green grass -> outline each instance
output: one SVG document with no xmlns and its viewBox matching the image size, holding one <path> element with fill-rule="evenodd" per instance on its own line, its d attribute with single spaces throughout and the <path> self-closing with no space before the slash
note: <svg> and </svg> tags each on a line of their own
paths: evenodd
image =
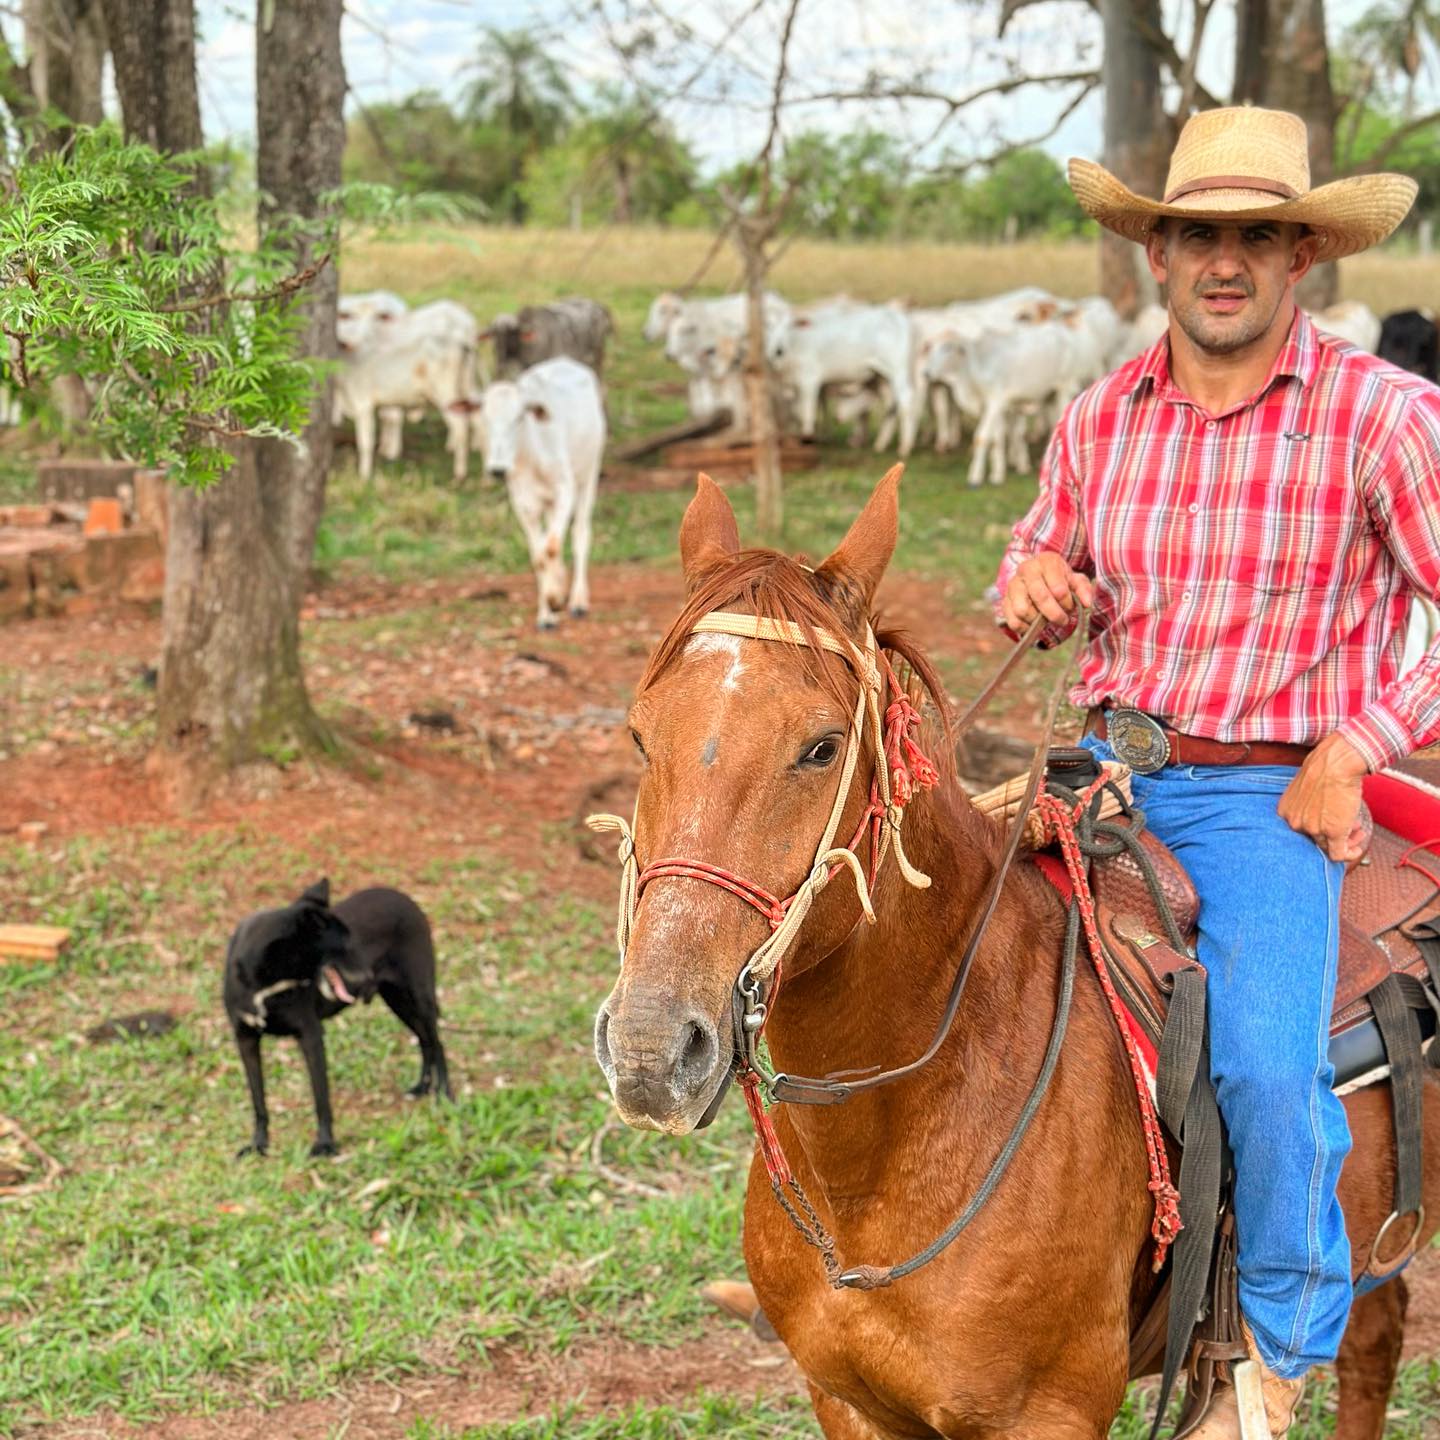
<svg viewBox="0 0 1440 1440">
<path fill-rule="evenodd" d="M 591 1169 L 589 1141 L 610 1113 L 589 1049 L 590 1015 L 612 980 L 608 916 L 563 902 L 540 904 L 527 877 L 489 878 L 480 862 L 429 866 L 413 887 L 438 927 L 448 1048 L 463 1091 L 454 1107 L 399 1100 L 419 1062 L 404 1030 L 379 1006 L 326 1028 L 342 1160 L 307 1163 L 314 1118 L 295 1046 L 266 1041 L 273 1149 L 268 1160 L 235 1160 L 250 1125 L 245 1087 L 218 1002 L 220 954 L 233 916 L 289 895 L 236 882 L 260 862 L 295 892 L 335 856 L 284 854 L 255 834 L 187 840 L 184 865 L 172 869 L 178 836 L 152 831 L 115 847 L 76 841 L 54 862 L 18 848 L 0 849 L 0 891 L 23 898 L 26 914 L 75 927 L 77 941 L 61 967 L 0 967 L 0 1006 L 12 1021 L 0 1042 L 0 1088 L 6 1107 L 70 1172 L 57 1190 L 0 1210 L 0 1424 L 113 1408 L 130 1417 L 234 1403 L 238 1392 L 268 1399 L 319 1395 L 351 1376 L 395 1375 L 473 1362 L 497 1339 L 558 1348 L 593 1334 L 664 1346 L 694 1335 L 709 1318 L 696 1284 L 737 1267 L 740 1178 L 749 1159 L 738 1106 L 707 1135 L 678 1145 L 627 1131 L 607 1140 L 606 1162 L 643 1178 L 680 1177 L 665 1200 L 619 1194 Z M 191 1008 L 171 1035 L 96 1047 L 82 1033 L 101 1017 L 159 1002 Z M 145 877 L 169 869 L 164 889 Z"/>
<path fill-rule="evenodd" d="M 332 477 L 319 544 L 319 565 L 336 574 L 378 574 L 392 580 L 414 580 L 481 570 L 516 573 L 529 569 L 523 541 L 502 488 L 474 477 L 462 488 L 450 481 L 438 448 L 424 447 L 416 460 L 381 468 L 370 486 L 347 464 Z M 1034 496 L 1034 479 L 1019 476 L 998 487 L 968 488 L 958 459 L 925 454 L 912 457 L 902 489 L 902 526 L 895 566 L 931 580 L 975 584 L 977 593 L 992 576 L 1012 524 Z M 783 548 L 820 557 L 834 548 L 890 462 L 889 458 L 827 450 L 822 467 L 786 477 Z M 693 490 L 608 490 L 601 479 L 592 556 L 594 564 L 675 563 L 679 523 Z M 754 494 L 749 485 L 734 485 L 728 491 L 746 542 L 754 541 Z"/>
</svg>

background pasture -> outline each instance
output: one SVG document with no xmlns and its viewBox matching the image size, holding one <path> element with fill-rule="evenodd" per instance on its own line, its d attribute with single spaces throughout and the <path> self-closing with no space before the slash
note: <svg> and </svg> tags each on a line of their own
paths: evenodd
<svg viewBox="0 0 1440 1440">
<path fill-rule="evenodd" d="M 482 1436 L 489 1440 L 817 1436 L 789 1362 L 710 1313 L 696 1292 L 705 1279 L 739 1272 L 739 1202 L 751 1145 L 737 1104 L 706 1134 L 681 1142 L 615 1129 L 590 1052 L 589 1021 L 613 974 L 613 867 L 587 852 L 574 820 L 588 808 L 625 809 L 636 772 L 621 718 L 636 676 L 681 596 L 673 540 L 687 494 L 630 469 L 608 472 L 597 509 L 595 617 L 542 636 L 530 629 L 531 578 L 502 492 L 484 480 L 452 485 L 437 426 L 409 426 L 407 459 L 359 482 L 347 449 L 333 478 L 302 639 L 313 698 L 345 743 L 332 767 L 273 757 L 199 814 L 179 810 L 143 766 L 153 730 L 143 670 L 158 650 L 158 615 L 139 609 L 0 628 L 0 818 L 48 826 L 32 845 L 0 830 L 3 918 L 73 925 L 77 939 L 58 966 L 0 966 L 0 1105 L 68 1168 L 57 1189 L 0 1206 L 0 1436 Z M 459 1102 L 451 1109 L 401 1101 L 416 1061 L 406 1033 L 378 1006 L 326 1028 L 342 1157 L 309 1163 L 310 1097 L 295 1047 L 267 1042 L 274 1151 L 264 1163 L 233 1160 L 250 1127 L 244 1084 L 218 1001 L 222 942 L 239 914 L 289 898 L 322 873 L 340 895 L 367 883 L 395 883 L 416 894 L 437 927 L 442 1002 Z M 654 291 L 686 281 L 706 255 L 708 236 L 663 232 L 466 231 L 353 245 L 342 276 L 347 289 L 391 287 L 413 302 L 449 295 L 481 315 L 573 292 L 609 303 L 619 326 L 607 372 L 613 430 L 622 438 L 680 417 L 684 387 L 638 330 Z M 1033 480 L 969 492 L 957 461 L 920 454 L 906 474 L 902 544 L 884 602 L 932 648 L 952 689 L 962 695 L 999 649 L 980 595 Z M 1095 288 L 1091 246 L 846 246 L 797 240 L 774 280 L 794 300 L 833 292 L 929 303 L 1037 282 L 1077 296 Z M 821 556 L 839 537 L 885 462 L 830 444 L 820 468 L 787 481 L 787 546 Z M 1431 1434 L 1440 1414 L 1440 1305 L 1422 1267 L 1412 1355 L 1390 1417 L 1394 1437 Z M 1381 254 L 1346 263 L 1345 292 L 1378 310 L 1440 301 L 1440 266 Z M 152 1005 L 172 1009 L 181 1023 L 162 1038 L 98 1046 L 84 1032 L 99 1019 Z M 1006 712 L 1023 733 L 1046 677 L 1035 667 Z M 13 454 L 0 466 L 0 494 L 23 499 L 33 481 Z M 1328 1433 L 1330 1389 L 1308 1400 L 1304 1440 Z M 1141 1434 L 1143 1395 L 1116 1426 L 1123 1437 Z M 745 534 L 750 493 L 732 488 Z M 706 283 L 731 279 L 722 256 Z"/>
</svg>

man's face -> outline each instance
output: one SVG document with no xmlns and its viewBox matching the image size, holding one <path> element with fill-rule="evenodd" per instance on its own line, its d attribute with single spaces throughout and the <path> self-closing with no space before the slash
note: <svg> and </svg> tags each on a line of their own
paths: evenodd
<svg viewBox="0 0 1440 1440">
<path fill-rule="evenodd" d="M 1316 241 L 1298 225 L 1266 221 L 1238 224 L 1170 218 L 1148 239 L 1147 256 L 1154 278 L 1166 285 L 1170 314 L 1197 348 L 1214 356 L 1238 352 L 1261 338 L 1276 324 L 1291 290 L 1313 264 Z"/>
</svg>

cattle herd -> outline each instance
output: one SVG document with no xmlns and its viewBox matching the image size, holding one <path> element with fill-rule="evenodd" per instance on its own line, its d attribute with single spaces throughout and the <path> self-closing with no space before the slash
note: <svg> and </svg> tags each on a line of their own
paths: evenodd
<svg viewBox="0 0 1440 1440">
<path fill-rule="evenodd" d="M 861 427 L 873 419 L 877 451 L 896 443 L 903 458 L 925 437 L 942 453 L 960 445 L 962 416 L 973 426 L 969 483 L 1002 482 L 1008 469 L 1029 472 L 1032 440 L 1045 437 L 1061 410 L 1085 386 L 1149 346 L 1166 328 L 1166 311 L 1149 305 L 1129 324 L 1101 296 L 1068 302 L 1032 286 L 1003 294 L 931 308 L 859 303 L 843 296 L 795 307 L 771 292 L 765 299 L 765 343 L 789 427 L 812 439 L 822 406 L 841 422 Z M 687 375 L 690 410 L 698 417 L 726 410 L 738 431 L 747 430 L 746 391 L 741 375 L 747 329 L 745 296 L 687 300 L 665 292 L 651 306 L 643 334 Z M 1321 329 L 1436 381 L 1436 323 L 1434 315 L 1411 309 L 1380 320 L 1363 303 L 1342 302 L 1312 315 Z"/>
<path fill-rule="evenodd" d="M 340 355 L 333 418 L 353 421 L 361 476 L 371 478 L 376 457 L 399 458 L 406 418 L 433 409 L 443 417 L 456 480 L 465 478 L 471 448 L 481 450 L 486 474 L 505 483 L 538 579 L 537 624 L 552 627 L 567 606 L 572 616 L 585 614 L 592 515 L 606 438 L 602 377 L 606 345 L 615 328 L 609 311 L 596 301 L 573 297 L 495 317 L 485 329 L 464 306 L 442 299 L 413 309 L 389 291 L 341 296 L 336 324 Z M 856 443 L 872 425 L 876 450 L 896 445 L 902 458 L 924 439 L 940 453 L 958 448 L 966 419 L 973 433 L 968 479 L 973 486 L 1032 470 L 1032 444 L 1047 435 L 1062 407 L 1091 382 L 1148 347 L 1166 328 L 1166 310 L 1151 304 L 1129 323 L 1101 296 L 1068 302 L 1035 286 L 931 308 L 862 303 L 841 295 L 801 307 L 769 291 L 763 300 L 765 346 L 783 427 L 813 439 L 823 410 L 850 429 Z M 749 337 L 747 296 L 689 299 L 665 291 L 652 302 L 642 334 L 685 373 L 690 414 L 741 436 L 748 434 L 747 391 L 742 375 Z M 1413 309 L 1380 320 L 1362 303 L 1345 301 L 1313 315 L 1321 329 L 1436 381 L 1436 317 Z M 574 574 L 567 584 L 564 544 L 569 533 Z"/>
</svg>

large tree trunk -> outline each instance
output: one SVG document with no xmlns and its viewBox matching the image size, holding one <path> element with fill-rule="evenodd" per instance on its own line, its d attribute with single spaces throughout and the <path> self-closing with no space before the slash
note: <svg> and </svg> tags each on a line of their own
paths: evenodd
<svg viewBox="0 0 1440 1440">
<path fill-rule="evenodd" d="M 311 480 L 289 496 L 268 472 L 274 455 L 262 455 L 258 443 L 239 439 L 230 446 L 235 463 L 220 483 L 205 491 L 172 488 L 163 613 L 163 646 L 157 702 L 158 762 L 180 760 L 184 776 L 195 779 L 258 757 L 277 757 L 325 743 L 327 738 L 306 697 L 299 656 L 298 610 L 323 494 Z M 195 72 L 193 0 L 104 0 L 127 132 L 168 152 L 199 148 L 202 138 Z M 262 183 L 295 192 L 306 184 L 303 168 L 289 181 L 272 150 L 283 129 L 272 114 Z M 291 28 L 313 18 L 314 7 L 291 0 L 274 8 L 297 52 L 308 50 Z M 314 104 L 318 76 L 309 70 L 288 98 L 301 111 Z M 275 61 L 274 38 L 261 35 L 261 70 Z M 261 89 L 272 107 L 279 93 L 272 77 L 262 74 Z M 333 347 L 333 278 L 328 303 L 321 301 Z M 326 97 L 340 93 L 333 83 L 320 92 Z M 266 148 L 266 120 L 261 115 L 262 150 Z M 209 186 L 202 172 L 196 187 Z"/>
<path fill-rule="evenodd" d="M 1307 123 L 1312 187 L 1333 179 L 1336 113 L 1325 30 L 1324 0 L 1240 0 L 1237 21 L 1235 100 L 1239 103 L 1249 102 L 1299 114 Z M 1339 292 L 1338 267 L 1332 263 L 1317 267 L 1301 286 L 1297 297 L 1306 305 L 1316 309 L 1334 302 Z"/>
<path fill-rule="evenodd" d="M 288 218 L 314 222 L 325 217 L 319 196 L 340 186 L 344 131 L 345 78 L 340 43 L 342 0 L 287 0 L 286 4 L 262 8 L 257 37 L 257 178 L 261 196 L 259 222 L 267 232 Z M 285 552 L 293 603 L 298 608 L 309 576 L 332 455 L 331 394 L 334 380 L 327 376 L 317 387 L 303 438 L 304 454 L 279 441 L 261 441 L 261 476 L 278 543 Z M 298 300 L 306 320 L 300 336 L 303 354 L 333 360 L 336 356 L 337 269 L 328 263 Z M 297 237 L 292 244 L 297 268 L 308 266 L 319 257 L 315 237 Z"/>
<path fill-rule="evenodd" d="M 199 148 L 203 142 L 196 77 L 194 0 L 103 0 L 104 20 L 114 59 L 115 78 L 127 134 L 168 153 Z"/>
<path fill-rule="evenodd" d="M 1103 74 L 1104 86 L 1104 164 L 1126 184 L 1143 195 L 1158 196 L 1163 190 L 1175 133 L 1162 104 L 1160 57 L 1153 38 L 1162 32 L 1158 0 L 1100 0 L 1104 32 Z M 1100 289 L 1127 320 L 1155 295 L 1138 246 L 1106 230 L 1101 230 Z"/>
<path fill-rule="evenodd" d="M 30 59 L 30 73 L 36 100 L 41 107 L 51 106 L 76 124 L 98 125 L 103 118 L 102 93 L 103 62 L 107 47 L 104 20 L 99 0 L 24 0 L 22 11 L 26 46 Z M 69 129 L 57 129 L 46 138 L 56 148 L 68 137 Z"/>
</svg>

